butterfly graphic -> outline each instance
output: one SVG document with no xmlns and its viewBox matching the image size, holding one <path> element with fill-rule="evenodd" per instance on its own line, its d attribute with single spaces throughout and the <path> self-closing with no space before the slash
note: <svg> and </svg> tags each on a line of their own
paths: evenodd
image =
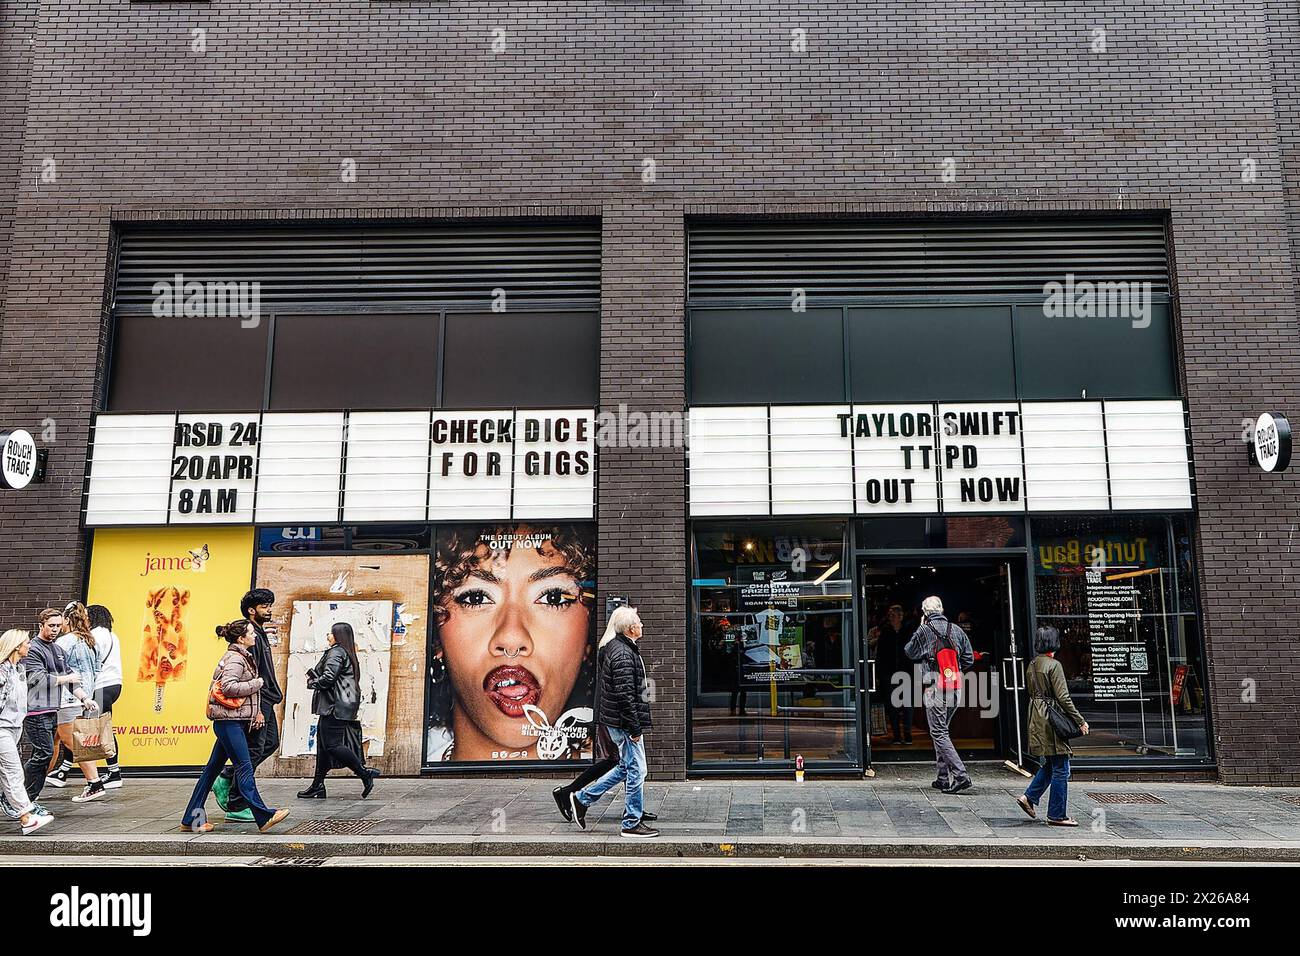
<svg viewBox="0 0 1300 956">
<path fill-rule="evenodd" d="M 591 708 L 574 708 L 565 712 L 552 727 L 541 708 L 526 703 L 523 708 L 529 722 L 538 734 L 536 753 L 539 759 L 554 760 L 563 758 L 570 748 L 572 739 L 576 739 L 580 744 L 586 735 L 586 725 L 593 720 L 593 712 Z"/>
<path fill-rule="evenodd" d="M 192 560 L 192 567 L 194 571 L 202 571 L 204 566 L 210 555 L 209 550 L 209 546 L 205 543 L 200 550 L 195 550 L 191 549 L 189 552 Z"/>
</svg>

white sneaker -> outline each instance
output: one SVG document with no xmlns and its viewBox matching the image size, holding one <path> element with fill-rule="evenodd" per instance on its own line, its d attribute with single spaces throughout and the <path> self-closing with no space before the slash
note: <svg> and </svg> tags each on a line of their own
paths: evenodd
<svg viewBox="0 0 1300 956">
<path fill-rule="evenodd" d="M 53 815 L 41 815 L 33 812 L 29 816 L 29 823 L 22 825 L 22 831 L 23 835 L 28 835 L 48 824 L 54 821 Z"/>
</svg>

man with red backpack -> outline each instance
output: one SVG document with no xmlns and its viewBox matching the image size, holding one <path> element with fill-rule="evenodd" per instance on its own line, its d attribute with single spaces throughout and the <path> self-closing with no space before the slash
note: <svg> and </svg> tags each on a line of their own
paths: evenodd
<svg viewBox="0 0 1300 956">
<path fill-rule="evenodd" d="M 972 786 L 972 781 L 951 740 L 949 725 L 952 716 L 959 704 L 963 670 L 970 668 L 975 660 L 968 636 L 961 627 L 948 621 L 944 615 L 942 602 L 938 596 L 929 596 L 922 603 L 922 622 L 904 649 L 907 657 L 923 664 L 924 704 L 936 758 L 937 779 L 931 786 L 950 794 L 963 792 Z"/>
</svg>

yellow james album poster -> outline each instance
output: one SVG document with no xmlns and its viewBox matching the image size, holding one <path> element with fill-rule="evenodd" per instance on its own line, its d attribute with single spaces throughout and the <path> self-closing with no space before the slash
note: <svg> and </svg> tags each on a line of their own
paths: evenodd
<svg viewBox="0 0 1300 956">
<path fill-rule="evenodd" d="M 239 618 L 239 601 L 250 585 L 253 541 L 252 528 L 162 528 L 154 529 L 102 529 L 95 532 L 87 604 L 103 604 L 114 617 L 114 630 L 122 644 L 123 690 L 112 711 L 123 767 L 185 767 L 205 764 L 211 749 L 211 732 L 205 713 L 210 677 L 227 644 L 214 635 L 215 626 Z"/>
</svg>

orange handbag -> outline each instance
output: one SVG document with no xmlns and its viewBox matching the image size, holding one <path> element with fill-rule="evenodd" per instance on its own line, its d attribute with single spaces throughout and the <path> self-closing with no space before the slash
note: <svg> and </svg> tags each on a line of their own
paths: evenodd
<svg viewBox="0 0 1300 956">
<path fill-rule="evenodd" d="M 222 707 L 233 710 L 238 709 L 243 705 L 243 699 L 231 698 L 222 693 L 220 685 L 220 679 L 215 679 L 210 686 L 209 695 L 210 701 Z"/>
</svg>

